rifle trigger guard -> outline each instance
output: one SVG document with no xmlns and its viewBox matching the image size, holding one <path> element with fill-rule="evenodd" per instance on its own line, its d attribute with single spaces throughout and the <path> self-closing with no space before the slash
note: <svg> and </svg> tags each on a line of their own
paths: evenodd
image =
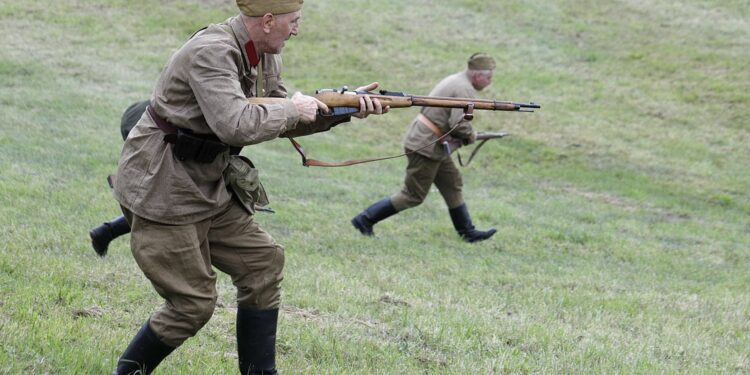
<svg viewBox="0 0 750 375">
<path fill-rule="evenodd" d="M 466 108 L 464 108 L 464 119 L 468 121 L 469 121 L 473 120 L 474 116 L 473 111 L 474 113 L 474 103 L 468 103 Z"/>
</svg>

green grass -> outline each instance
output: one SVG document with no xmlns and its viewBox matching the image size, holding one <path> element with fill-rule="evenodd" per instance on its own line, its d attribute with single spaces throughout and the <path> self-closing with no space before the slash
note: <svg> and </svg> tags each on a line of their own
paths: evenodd
<svg viewBox="0 0 750 375">
<path fill-rule="evenodd" d="M 747 295 L 750 234 L 750 146 L 750 9 L 743 0 L 619 1 L 376 1 L 307 1 L 300 35 L 286 44 L 284 77 L 291 88 L 303 91 L 380 81 L 385 89 L 425 95 L 440 78 L 461 69 L 471 52 L 486 51 L 499 61 L 494 83 L 482 96 L 542 103 L 542 109 L 534 114 L 478 113 L 475 128 L 511 132 L 513 136 L 487 145 L 470 167 L 463 169 L 467 202 L 478 227 L 498 226 L 499 232 L 492 240 L 472 246 L 459 241 L 437 191 L 421 206 L 377 224 L 377 239 L 362 238 L 350 227 L 349 219 L 371 203 L 400 189 L 405 161 L 400 159 L 339 169 L 304 168 L 288 142 L 279 140 L 244 149 L 258 167 L 277 214 L 259 214 L 257 220 L 287 249 L 277 366 L 285 373 L 478 373 L 483 374 L 578 373 L 750 373 L 750 299 Z M 0 1 L 0 269 L 0 374 L 108 374 L 134 332 L 161 302 L 130 256 L 127 237 L 114 242 L 106 259 L 97 258 L 87 242 L 87 229 L 120 213 L 104 179 L 114 171 L 120 149 L 119 116 L 130 103 L 147 97 L 168 56 L 196 29 L 236 13 L 232 2 L 204 1 L 163 2 L 114 0 L 37 2 Z M 237 372 L 234 336 L 234 290 L 228 277 L 219 276 L 220 306 L 207 326 L 164 362 L 157 373 L 225 374 Z M 399 153 L 405 127 L 418 110 L 407 109 L 337 127 L 332 132 L 300 139 L 311 157 L 334 160 Z"/>
</svg>

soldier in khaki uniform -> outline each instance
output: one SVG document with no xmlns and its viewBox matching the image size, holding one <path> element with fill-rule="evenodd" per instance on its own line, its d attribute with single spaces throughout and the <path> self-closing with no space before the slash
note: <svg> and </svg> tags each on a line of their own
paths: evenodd
<svg viewBox="0 0 750 375">
<path fill-rule="evenodd" d="M 374 224 L 401 211 L 421 204 L 426 197 L 432 184 L 436 186 L 447 204 L 454 227 L 460 236 L 467 242 L 478 242 L 489 238 L 497 231 L 493 228 L 487 231 L 476 230 L 473 225 L 462 195 L 463 182 L 460 174 L 449 154 L 439 143 L 428 146 L 451 129 L 456 128 L 448 135 L 457 138 L 465 144 L 472 144 L 476 137 L 470 121 L 465 120 L 463 110 L 447 108 L 425 107 L 412 122 L 406 134 L 404 145 L 408 160 L 404 185 L 401 191 L 388 198 L 378 201 L 352 219 L 353 226 L 365 235 L 372 236 Z M 442 80 L 431 92 L 429 96 L 475 98 L 478 91 L 490 85 L 495 65 L 494 59 L 483 53 L 476 53 L 469 58 L 467 70 L 449 76 Z"/>
<path fill-rule="evenodd" d="M 327 111 L 327 107 L 315 98 L 297 93 L 281 104 L 251 105 L 245 98 L 255 96 L 286 97 L 287 92 L 280 77 L 281 65 L 280 53 L 286 40 L 297 34 L 303 0 L 236 0 L 241 13 L 219 25 L 212 25 L 199 32 L 174 53 L 159 77 L 148 107 L 124 144 L 114 185 L 114 193 L 132 230 L 131 249 L 136 262 L 165 302 L 144 324 L 121 356 L 114 374 L 149 374 L 168 355 L 205 325 L 212 316 L 217 298 L 215 268 L 230 275 L 237 290 L 237 339 L 239 367 L 242 374 L 275 374 L 275 340 L 285 250 L 254 221 L 247 196 L 258 197 L 257 173 L 246 160 L 236 155 L 239 147 L 283 137 L 312 134 L 349 120 L 349 116 L 325 117 L 317 115 L 318 110 Z M 357 118 L 388 111 L 377 101 L 363 96 Z M 378 86 L 374 83 L 357 90 L 371 90 Z"/>
</svg>

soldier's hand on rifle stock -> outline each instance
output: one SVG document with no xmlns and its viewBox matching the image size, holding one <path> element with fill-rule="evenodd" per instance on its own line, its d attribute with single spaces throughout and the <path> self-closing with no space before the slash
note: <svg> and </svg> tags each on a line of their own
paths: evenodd
<svg viewBox="0 0 750 375">
<path fill-rule="evenodd" d="M 388 112 L 390 108 L 389 105 L 383 108 L 382 105 L 378 99 L 374 99 L 369 96 L 365 94 L 360 97 L 360 111 L 352 115 L 353 116 L 361 119 L 365 118 L 371 114 L 381 115 Z M 355 91 L 359 93 L 360 92 L 369 92 L 378 88 L 380 83 L 374 82 L 365 86 L 358 87 Z"/>
<path fill-rule="evenodd" d="M 305 95 L 300 92 L 296 92 L 291 98 L 300 115 L 300 123 L 310 123 L 315 121 L 319 108 L 321 112 L 328 112 L 329 110 L 328 106 L 316 98 L 314 97 Z"/>
</svg>

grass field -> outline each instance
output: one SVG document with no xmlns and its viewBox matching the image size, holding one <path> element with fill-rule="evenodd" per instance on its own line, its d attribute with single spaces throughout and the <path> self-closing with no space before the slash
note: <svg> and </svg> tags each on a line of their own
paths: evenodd
<svg viewBox="0 0 750 375">
<path fill-rule="evenodd" d="M 511 137 L 486 145 L 471 166 L 463 169 L 466 201 L 478 227 L 497 226 L 499 234 L 475 246 L 459 241 L 437 190 L 422 205 L 378 224 L 376 239 L 362 238 L 348 221 L 369 204 L 398 190 L 403 177 L 404 158 L 340 169 L 303 168 L 289 143 L 280 139 L 244 149 L 259 168 L 276 214 L 259 214 L 257 219 L 287 250 L 277 362 L 282 373 L 365 374 L 415 373 L 478 374 L 750 374 L 750 164 L 750 10 L 747 0 L 612 0 L 487 1 L 471 0 L 307 0 L 300 35 L 286 44 L 284 77 L 291 88 L 304 91 L 379 81 L 388 90 L 425 95 L 440 78 L 464 68 L 467 56 L 485 50 L 499 61 L 494 83 L 483 97 L 542 103 L 542 109 L 535 114 L 478 113 L 475 129 L 511 132 Z M 196 29 L 237 13 L 232 1 L 61 0 L 52 2 L 0 0 L 0 374 L 102 374 L 111 372 L 132 335 L 161 301 L 132 260 L 127 237 L 114 242 L 106 259 L 97 258 L 87 241 L 89 228 L 120 214 L 104 179 L 115 170 L 120 149 L 119 116 L 130 103 L 147 97 L 168 56 Z M 207 326 L 160 365 L 159 374 L 235 374 L 234 290 L 228 277 L 219 276 L 220 306 Z M 418 110 L 401 109 L 300 140 L 313 158 L 337 160 L 399 153 L 405 128 Z"/>
</svg>

